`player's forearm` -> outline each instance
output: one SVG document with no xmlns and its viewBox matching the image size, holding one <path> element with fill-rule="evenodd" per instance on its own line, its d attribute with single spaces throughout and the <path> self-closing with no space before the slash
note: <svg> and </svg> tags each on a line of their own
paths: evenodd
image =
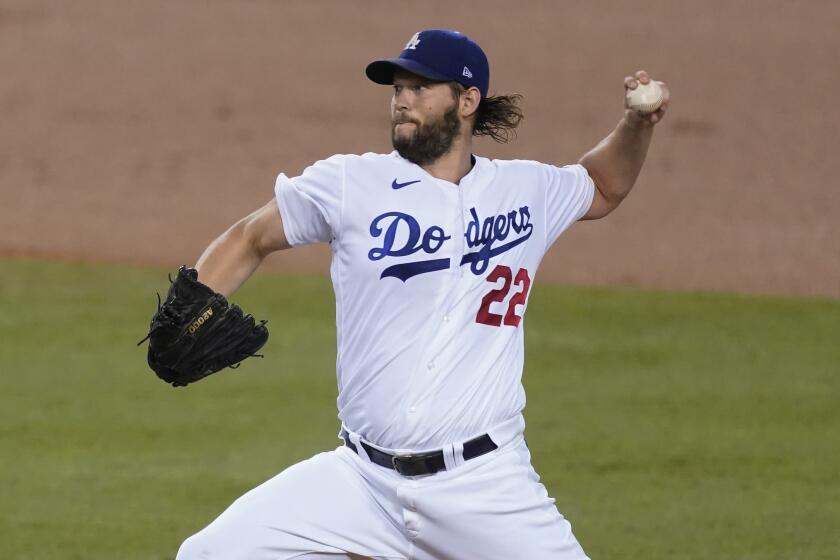
<svg viewBox="0 0 840 560">
<path fill-rule="evenodd" d="M 598 189 L 614 209 L 629 194 L 640 172 L 646 157 L 653 133 L 653 126 L 631 126 L 624 117 L 614 131 L 580 159 L 579 163 L 585 167 L 595 182 Z"/>
<path fill-rule="evenodd" d="M 263 260 L 264 256 L 246 234 L 247 223 L 240 221 L 211 243 L 198 260 L 196 265 L 199 275 L 199 281 L 228 297 L 234 293 L 253 273 Z"/>
</svg>

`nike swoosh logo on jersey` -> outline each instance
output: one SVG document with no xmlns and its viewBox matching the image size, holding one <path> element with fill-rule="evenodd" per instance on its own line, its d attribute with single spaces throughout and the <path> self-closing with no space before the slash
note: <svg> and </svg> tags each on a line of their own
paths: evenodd
<svg viewBox="0 0 840 560">
<path fill-rule="evenodd" d="M 409 182 L 400 183 L 395 179 L 394 179 L 391 186 L 395 190 L 397 190 L 410 185 L 421 182 L 421 180 L 407 181 Z"/>
</svg>

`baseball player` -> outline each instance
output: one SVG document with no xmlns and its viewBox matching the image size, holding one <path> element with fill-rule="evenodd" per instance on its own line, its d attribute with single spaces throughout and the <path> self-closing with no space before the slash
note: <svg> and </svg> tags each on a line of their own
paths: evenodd
<svg viewBox="0 0 840 560">
<path fill-rule="evenodd" d="M 522 384 L 524 313 L 541 258 L 560 234 L 577 220 L 604 218 L 628 195 L 642 167 L 655 124 L 663 118 L 669 99 L 656 112 L 645 115 L 626 109 L 614 131 L 575 164 L 562 167 L 531 161 L 488 160 L 473 153 L 473 137 L 483 134 L 504 142 L 522 118 L 517 96 L 488 96 L 489 66 L 483 50 L 465 35 L 445 30 L 425 30 L 414 34 L 397 58 L 373 61 L 365 70 L 371 81 L 392 86 L 391 108 L 393 153 L 332 156 L 309 167 L 298 177 L 278 176 L 272 201 L 234 225 L 210 245 L 196 264 L 200 281 L 225 295 L 235 292 L 270 252 L 310 243 L 328 242 L 332 250 L 331 276 L 336 298 L 338 403 L 341 445 L 293 466 L 239 498 L 210 525 L 182 543 L 177 560 L 373 559 L 442 560 L 582 559 L 587 557 L 534 471 L 523 435 L 525 396 Z M 625 88 L 633 89 L 651 79 L 642 71 L 624 79 Z"/>
</svg>

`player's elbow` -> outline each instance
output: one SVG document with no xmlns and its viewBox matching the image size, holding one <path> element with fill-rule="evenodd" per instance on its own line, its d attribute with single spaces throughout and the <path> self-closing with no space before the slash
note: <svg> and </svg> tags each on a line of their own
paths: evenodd
<svg viewBox="0 0 840 560">
<path fill-rule="evenodd" d="M 611 189 L 603 184 L 598 178 L 592 176 L 593 182 L 595 187 L 594 191 L 593 200 L 589 210 L 582 219 L 587 220 L 599 219 L 608 215 L 619 206 L 626 196 L 621 190 Z"/>
<path fill-rule="evenodd" d="M 249 221 L 249 216 L 241 219 L 232 225 L 214 242 L 214 246 L 224 247 L 228 253 L 237 255 L 248 260 L 261 259 L 264 257 L 260 246 L 258 233 Z"/>
<path fill-rule="evenodd" d="M 290 248 L 290 245 L 286 239 L 283 223 L 276 203 L 272 200 L 264 206 L 238 222 L 233 227 L 239 229 L 238 234 L 248 246 L 250 252 L 261 260 L 273 252 Z"/>
<path fill-rule="evenodd" d="M 247 253 L 252 258 L 262 260 L 271 252 L 262 244 L 262 235 L 260 229 L 251 216 L 244 218 L 232 226 L 231 230 L 231 234 L 237 239 L 237 243 L 241 246 L 241 250 Z"/>
</svg>

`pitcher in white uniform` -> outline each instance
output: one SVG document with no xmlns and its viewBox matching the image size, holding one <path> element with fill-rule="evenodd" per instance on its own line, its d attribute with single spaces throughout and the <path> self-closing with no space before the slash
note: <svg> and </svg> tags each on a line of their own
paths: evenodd
<svg viewBox="0 0 840 560">
<path fill-rule="evenodd" d="M 647 153 L 655 123 L 663 118 L 668 99 L 657 113 L 642 115 L 626 109 L 615 130 L 574 165 L 559 167 L 533 161 L 494 161 L 472 154 L 472 137 L 483 134 L 505 142 L 522 118 L 518 96 L 488 96 L 489 64 L 480 46 L 461 33 L 427 29 L 414 35 L 397 58 L 371 62 L 365 72 L 373 82 L 392 85 L 392 154 L 336 155 L 318 162 L 293 179 L 280 173 L 271 202 L 238 222 L 210 245 L 196 264 L 201 281 L 228 297 L 250 276 L 269 252 L 309 243 L 328 242 L 332 249 L 331 275 L 336 300 L 338 401 L 341 445 L 291 467 L 241 497 L 207 527 L 182 543 L 177 559 L 271 560 L 360 558 L 414 560 L 491 560 L 584 559 L 584 552 L 533 469 L 524 439 L 523 327 L 530 291 L 543 255 L 563 231 L 580 219 L 599 219 L 612 211 L 631 190 Z M 651 80 L 642 70 L 624 80 L 625 89 Z"/>
</svg>

